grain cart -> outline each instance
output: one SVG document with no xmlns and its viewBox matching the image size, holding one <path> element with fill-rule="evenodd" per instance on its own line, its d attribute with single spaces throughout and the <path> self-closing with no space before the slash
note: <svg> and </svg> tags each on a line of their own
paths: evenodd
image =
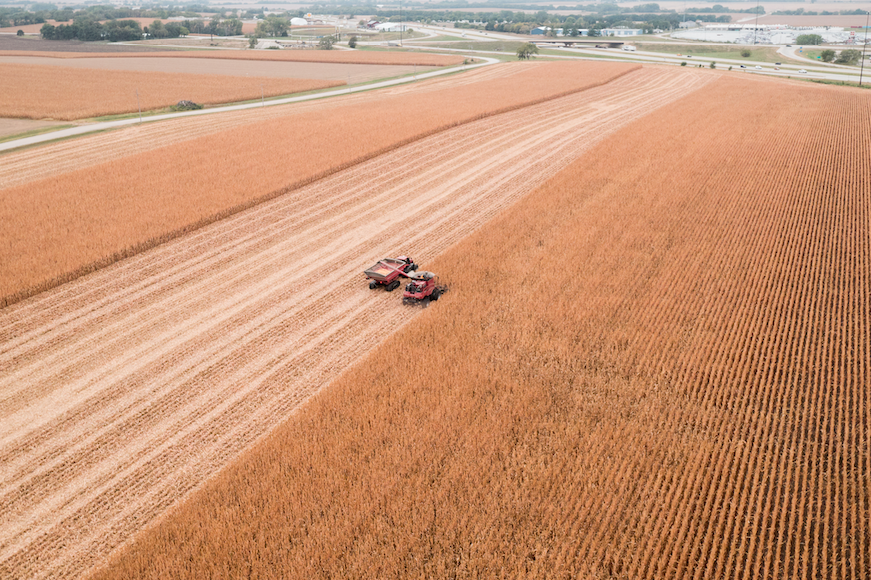
<svg viewBox="0 0 871 580">
<path fill-rule="evenodd" d="M 408 272 L 412 272 L 417 269 L 417 265 L 413 263 L 412 257 L 404 256 L 399 256 L 396 258 L 386 258 L 381 260 L 364 272 L 369 282 L 370 289 L 375 289 L 381 285 L 390 293 L 400 285 L 400 276 L 408 277 Z"/>
</svg>

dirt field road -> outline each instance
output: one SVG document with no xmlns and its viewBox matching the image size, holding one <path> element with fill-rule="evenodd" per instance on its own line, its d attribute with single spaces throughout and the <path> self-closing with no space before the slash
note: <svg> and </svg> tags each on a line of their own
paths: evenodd
<svg viewBox="0 0 871 580">
<path fill-rule="evenodd" d="M 191 491 L 397 327 L 413 320 L 420 310 L 401 306 L 399 295 L 369 290 L 360 271 L 382 256 L 408 252 L 424 269 L 429 260 L 570 162 L 606 134 L 717 78 L 704 72 L 669 69 L 644 69 L 592 90 L 459 127 L 412 144 L 61 287 L 0 311 L 0 578 L 64 578 L 81 576 L 137 531 Z"/>
</svg>

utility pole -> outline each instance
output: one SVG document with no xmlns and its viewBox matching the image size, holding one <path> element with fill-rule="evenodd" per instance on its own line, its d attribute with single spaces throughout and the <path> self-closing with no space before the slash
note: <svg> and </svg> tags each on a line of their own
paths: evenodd
<svg viewBox="0 0 871 580">
<path fill-rule="evenodd" d="M 860 76 L 859 85 L 861 88 L 863 78 L 864 64 L 866 56 L 866 52 L 868 41 L 868 31 L 869 15 L 871 15 L 871 11 L 866 11 L 866 23 L 863 47 L 862 56 L 862 63 L 860 69 Z"/>
<path fill-rule="evenodd" d="M 139 97 L 138 92 L 138 87 L 136 90 L 137 104 L 139 111 L 139 123 L 143 122 L 142 121 L 141 114 L 141 106 Z"/>
</svg>

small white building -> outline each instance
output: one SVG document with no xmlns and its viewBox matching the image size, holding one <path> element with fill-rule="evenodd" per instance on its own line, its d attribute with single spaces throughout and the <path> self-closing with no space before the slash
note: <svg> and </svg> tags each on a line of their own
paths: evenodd
<svg viewBox="0 0 871 580">
<path fill-rule="evenodd" d="M 291 18 L 290 22 L 291 26 L 306 26 L 308 25 L 308 21 L 306 19 L 298 17 L 293 17 L 295 18 Z"/>
<path fill-rule="evenodd" d="M 400 23 L 392 23 L 389 22 L 385 23 L 381 23 L 375 26 L 375 29 L 381 32 L 403 32 L 407 30 L 407 25 Z"/>
</svg>

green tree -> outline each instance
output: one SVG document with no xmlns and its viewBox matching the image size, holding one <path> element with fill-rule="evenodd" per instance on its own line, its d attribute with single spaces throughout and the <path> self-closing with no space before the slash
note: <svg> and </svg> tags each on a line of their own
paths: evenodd
<svg viewBox="0 0 871 580">
<path fill-rule="evenodd" d="M 530 59 L 533 55 L 539 53 L 539 48 L 534 44 L 529 42 L 522 45 L 518 48 L 516 53 L 518 58 L 522 60 L 526 59 Z"/>
<path fill-rule="evenodd" d="M 333 36 L 325 36 L 320 39 L 319 44 L 319 49 L 324 50 L 332 50 L 335 39 Z"/>
<path fill-rule="evenodd" d="M 830 49 L 822 50 L 821 56 L 821 60 L 825 62 L 831 62 L 835 59 L 835 55 L 836 55 L 835 51 Z"/>
<path fill-rule="evenodd" d="M 50 40 L 54 40 L 56 37 L 56 26 L 46 23 L 40 28 L 40 33 L 43 39 Z"/>
<path fill-rule="evenodd" d="M 168 34 L 164 27 L 163 23 L 159 20 L 154 20 L 150 26 L 148 32 L 150 37 L 155 38 L 165 38 Z"/>
<path fill-rule="evenodd" d="M 258 39 L 256 35 L 252 34 L 253 35 L 249 35 L 248 40 L 249 47 L 250 49 L 254 49 L 257 45 Z"/>
<path fill-rule="evenodd" d="M 847 50 L 842 50 L 835 60 L 834 62 L 838 64 L 856 65 L 861 58 L 862 54 L 860 51 L 853 49 L 845 49 Z"/>
<path fill-rule="evenodd" d="M 348 42 L 348 46 L 351 48 L 356 48 L 357 42 L 357 36 L 353 35 L 349 38 Z"/>
<path fill-rule="evenodd" d="M 751 56 L 751 52 L 750 50 L 745 48 L 746 49 L 742 49 L 740 53 L 741 56 L 746 58 Z"/>
<path fill-rule="evenodd" d="M 713 61 L 712 61 L 709 66 L 709 68 L 714 69 L 716 68 L 716 63 Z"/>
<path fill-rule="evenodd" d="M 816 34 L 801 34 L 796 39 L 796 44 L 801 45 L 819 45 L 823 43 L 823 39 L 820 35 Z"/>
<path fill-rule="evenodd" d="M 16 35 L 18 36 L 22 36 L 24 35 L 24 31 L 20 29 L 18 29 Z"/>
</svg>

